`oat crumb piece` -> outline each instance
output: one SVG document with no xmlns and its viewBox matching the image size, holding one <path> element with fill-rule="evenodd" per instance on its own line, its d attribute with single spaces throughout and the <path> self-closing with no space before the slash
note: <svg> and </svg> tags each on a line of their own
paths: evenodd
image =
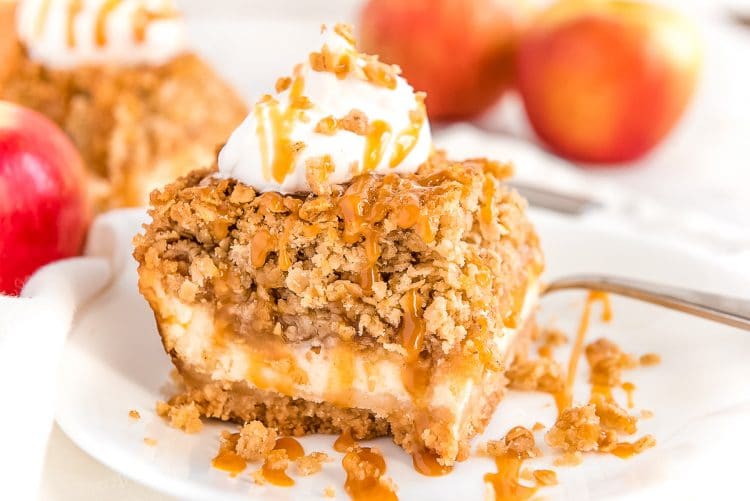
<svg viewBox="0 0 750 501">
<path fill-rule="evenodd" d="M 602 430 L 599 417 L 596 413 L 596 407 L 590 404 L 585 406 L 565 409 L 554 425 L 545 436 L 545 440 L 548 445 L 568 452 L 575 451 L 591 451 L 597 449 Z"/>
<path fill-rule="evenodd" d="M 147 446 L 151 446 L 152 447 L 156 445 L 157 445 L 157 440 L 149 437 L 144 437 L 143 441 Z"/>
<path fill-rule="evenodd" d="M 286 470 L 289 464 L 289 458 L 285 449 L 274 449 L 269 452 L 266 456 L 265 460 L 264 467 L 268 468 L 272 470 Z"/>
<path fill-rule="evenodd" d="M 608 400 L 600 395 L 595 395 L 590 402 L 594 404 L 596 414 L 599 418 L 602 428 L 613 430 L 619 433 L 632 434 L 637 431 L 637 418 L 628 414 L 626 410 L 622 408 L 613 401 Z"/>
<path fill-rule="evenodd" d="M 323 493 L 326 498 L 335 498 L 336 494 L 336 490 L 334 486 L 333 485 L 329 485 L 324 489 Z"/>
<path fill-rule="evenodd" d="M 511 429 L 502 440 L 490 440 L 484 446 L 477 449 L 478 453 L 492 457 L 498 457 L 504 455 L 508 455 L 523 459 L 535 458 L 541 456 L 541 452 L 536 446 L 533 434 L 527 429 L 521 426 L 518 426 Z"/>
<path fill-rule="evenodd" d="M 656 438 L 649 434 L 642 437 L 632 444 L 634 453 L 637 454 L 655 446 L 656 444 Z"/>
<path fill-rule="evenodd" d="M 639 361 L 642 366 L 651 366 L 659 364 L 661 361 L 661 356 L 657 354 L 653 353 L 647 353 L 640 357 Z"/>
<path fill-rule="evenodd" d="M 544 486 L 548 486 L 557 485 L 558 481 L 556 472 L 552 470 L 540 469 L 533 472 L 534 479 L 535 479 L 538 485 Z"/>
<path fill-rule="evenodd" d="M 200 418 L 200 412 L 195 403 L 191 402 L 186 404 L 172 405 L 158 400 L 156 407 L 156 411 L 159 416 L 169 419 L 169 424 L 173 427 L 189 433 L 196 433 L 202 430 L 203 423 Z"/>
<path fill-rule="evenodd" d="M 583 460 L 582 453 L 578 451 L 572 452 L 567 452 L 560 456 L 555 459 L 553 464 L 556 466 L 576 466 L 582 463 Z"/>
<path fill-rule="evenodd" d="M 156 410 L 157 415 L 161 417 L 167 417 L 170 409 L 170 405 L 165 402 L 161 401 L 157 401 L 155 410 Z"/>
<path fill-rule="evenodd" d="M 621 383 L 621 371 L 627 369 L 634 369 L 638 364 L 637 360 L 631 355 L 623 352 L 618 345 L 611 341 L 604 338 L 600 338 L 586 346 L 585 353 L 591 369 L 591 383 L 599 385 L 614 386 Z"/>
<path fill-rule="evenodd" d="M 368 117 L 361 111 L 353 108 L 348 114 L 338 120 L 338 125 L 341 129 L 363 136 L 367 134 L 369 126 Z"/>
<path fill-rule="evenodd" d="M 543 430 L 545 427 L 545 425 L 544 424 L 540 422 L 537 422 L 533 425 L 532 430 L 534 432 Z"/>
<path fill-rule="evenodd" d="M 303 476 L 307 476 L 312 475 L 321 471 L 324 463 L 328 461 L 329 457 L 326 453 L 320 452 L 312 452 L 312 453 L 299 458 L 296 461 L 296 468 L 298 473 Z"/>
<path fill-rule="evenodd" d="M 642 409 L 640 413 L 640 417 L 643 419 L 649 419 L 653 417 L 654 415 L 653 411 L 646 409 Z"/>
<path fill-rule="evenodd" d="M 236 452 L 239 456 L 248 461 L 257 461 L 265 458 L 273 448 L 277 437 L 276 429 L 268 428 L 259 421 L 255 420 L 247 423 L 241 428 L 236 447 Z"/>
<path fill-rule="evenodd" d="M 130 410 L 128 414 L 128 415 L 131 419 L 138 420 L 141 418 L 140 413 L 136 410 Z"/>
<path fill-rule="evenodd" d="M 515 389 L 525 391 L 540 391 L 553 393 L 563 389 L 563 383 L 562 368 L 558 362 L 549 358 L 540 358 L 538 359 L 523 359 L 515 361 L 506 374 L 509 381 L 509 387 Z"/>
</svg>

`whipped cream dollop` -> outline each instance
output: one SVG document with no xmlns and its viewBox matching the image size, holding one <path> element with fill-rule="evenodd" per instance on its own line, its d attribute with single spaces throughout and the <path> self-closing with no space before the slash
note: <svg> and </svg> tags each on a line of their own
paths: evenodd
<svg viewBox="0 0 750 501">
<path fill-rule="evenodd" d="M 348 26 L 338 25 L 332 29 L 323 28 L 321 50 L 310 54 L 307 61 L 296 66 L 291 76 L 277 80 L 275 95 L 265 95 L 257 103 L 246 119 L 231 136 L 219 155 L 219 177 L 234 178 L 261 191 L 277 191 L 283 193 L 323 191 L 325 186 L 344 183 L 361 173 L 412 173 L 429 158 L 432 147 L 431 133 L 424 106 L 424 95 L 416 92 L 399 74 L 399 68 L 378 61 L 376 57 L 359 53 Z"/>
<path fill-rule="evenodd" d="M 17 32 L 31 59 L 51 68 L 63 69 L 89 65 L 162 65 L 187 50 L 187 39 L 184 21 L 173 0 L 20 0 L 17 12 Z"/>
</svg>

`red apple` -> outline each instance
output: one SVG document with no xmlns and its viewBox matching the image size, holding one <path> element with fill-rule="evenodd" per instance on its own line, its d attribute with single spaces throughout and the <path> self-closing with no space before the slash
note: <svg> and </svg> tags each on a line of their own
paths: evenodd
<svg viewBox="0 0 750 501">
<path fill-rule="evenodd" d="M 469 117 L 483 111 L 495 102 L 513 82 L 513 59 L 520 30 L 530 12 L 524 1 L 514 0 L 369 0 L 362 11 L 360 20 L 361 46 L 365 52 L 380 55 L 383 61 L 400 65 L 405 77 L 415 89 L 427 92 L 427 108 L 431 119 L 449 119 Z"/>
<path fill-rule="evenodd" d="M 525 35 L 520 45 L 517 60 L 518 84 L 529 119 L 538 136 L 554 151 L 570 159 L 602 163 L 631 161 L 640 157 L 657 145 L 677 123 L 693 95 L 701 62 L 701 45 L 693 25 L 678 13 L 650 4 L 620 0 L 581 0 L 559 3 L 540 16 Z"/>
<path fill-rule="evenodd" d="M 43 265 L 55 260 L 76 255 L 80 252 L 90 218 L 90 211 L 85 189 L 85 173 L 81 157 L 67 136 L 52 122 L 36 112 L 5 102 L 0 102 L 0 293 L 17 294 L 30 274 Z"/>
</svg>

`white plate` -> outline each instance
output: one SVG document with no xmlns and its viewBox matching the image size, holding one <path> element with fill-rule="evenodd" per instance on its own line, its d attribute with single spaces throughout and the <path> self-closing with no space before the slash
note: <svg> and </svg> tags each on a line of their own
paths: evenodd
<svg viewBox="0 0 750 501">
<path fill-rule="evenodd" d="M 257 486 L 249 479 L 253 466 L 235 479 L 209 465 L 217 448 L 219 431 L 233 426 L 210 422 L 200 434 L 188 435 L 170 428 L 154 413 L 154 402 L 165 397 L 162 392 L 171 367 L 158 338 L 151 311 L 137 292 L 135 269 L 130 254 L 130 236 L 137 232 L 143 215 L 131 211 L 109 216 L 121 230 L 111 244 L 116 263 L 125 262 L 113 283 L 79 311 L 60 367 L 57 419 L 61 427 L 80 447 L 110 467 L 138 481 L 182 499 L 322 499 L 323 488 L 334 484 L 340 499 L 344 499 L 341 455 L 331 450 L 333 436 L 312 436 L 301 440 L 307 451 L 323 450 L 335 458 L 318 475 L 296 479 L 297 485 L 290 489 Z M 607 336 L 631 353 L 657 352 L 664 359 L 660 365 L 625 373 L 636 385 L 636 412 L 644 407 L 656 413 L 652 419 L 642 421 L 637 436 L 650 432 L 658 438 L 657 447 L 627 461 L 608 455 L 587 455 L 581 467 L 557 469 L 561 486 L 540 491 L 547 499 L 599 499 L 603 497 L 652 496 L 682 492 L 693 498 L 704 488 L 707 494 L 744 485 L 740 462 L 727 461 L 727 454 L 750 446 L 746 423 L 750 414 L 750 334 L 632 301 L 614 298 L 614 323 L 605 326 L 595 321 L 589 337 Z M 750 280 L 683 251 L 543 213 L 533 213 L 547 253 L 548 277 L 579 271 L 600 271 L 750 296 Z M 495 471 L 492 461 L 474 457 L 458 465 L 452 474 L 439 478 L 422 477 L 412 470 L 410 457 L 386 439 L 372 441 L 385 452 L 389 474 L 398 486 L 400 499 L 481 499 L 484 491 L 483 474 Z M 485 433 L 477 442 L 501 437 L 513 425 L 552 424 L 555 412 L 549 395 L 511 392 L 499 407 Z M 565 293 L 544 299 L 541 316 L 571 333 L 580 315 L 582 293 Z M 587 399 L 587 364 L 582 364 L 576 389 L 579 400 Z M 533 467 L 550 466 L 553 455 L 545 447 L 545 457 L 527 464 Z M 732 472 L 734 467 L 738 473 L 721 477 L 721 481 L 705 482 L 715 474 Z M 134 421 L 128 417 L 129 409 L 138 409 L 142 419 Z M 159 440 L 153 448 L 143 443 L 144 436 Z"/>
</svg>

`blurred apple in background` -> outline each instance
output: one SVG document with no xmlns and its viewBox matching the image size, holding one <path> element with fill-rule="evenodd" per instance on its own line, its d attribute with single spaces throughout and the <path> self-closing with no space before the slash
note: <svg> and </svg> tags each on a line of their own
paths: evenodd
<svg viewBox="0 0 750 501">
<path fill-rule="evenodd" d="M 512 83 L 515 51 L 519 35 L 532 10 L 523 0 L 369 0 L 363 8 L 359 24 L 362 49 L 366 52 L 380 55 L 383 61 L 400 65 L 406 78 L 416 90 L 427 92 L 427 111 L 433 120 L 473 117 L 491 106 Z"/>
<path fill-rule="evenodd" d="M 5 102 L 0 102 L 0 293 L 17 294 L 28 276 L 41 266 L 52 261 L 78 254 L 82 247 L 90 217 L 88 202 L 86 196 L 84 167 L 78 152 L 68 138 L 55 124 L 36 112 Z"/>
<path fill-rule="evenodd" d="M 697 34 L 690 22 L 675 12 L 644 3 L 610 0 L 562 1 L 538 17 L 521 42 L 517 59 L 518 84 L 530 122 L 538 135 L 551 149 L 568 158 L 589 162 L 625 162 L 639 158 L 659 143 L 676 124 L 693 95 L 701 62 L 701 45 Z"/>
</svg>

